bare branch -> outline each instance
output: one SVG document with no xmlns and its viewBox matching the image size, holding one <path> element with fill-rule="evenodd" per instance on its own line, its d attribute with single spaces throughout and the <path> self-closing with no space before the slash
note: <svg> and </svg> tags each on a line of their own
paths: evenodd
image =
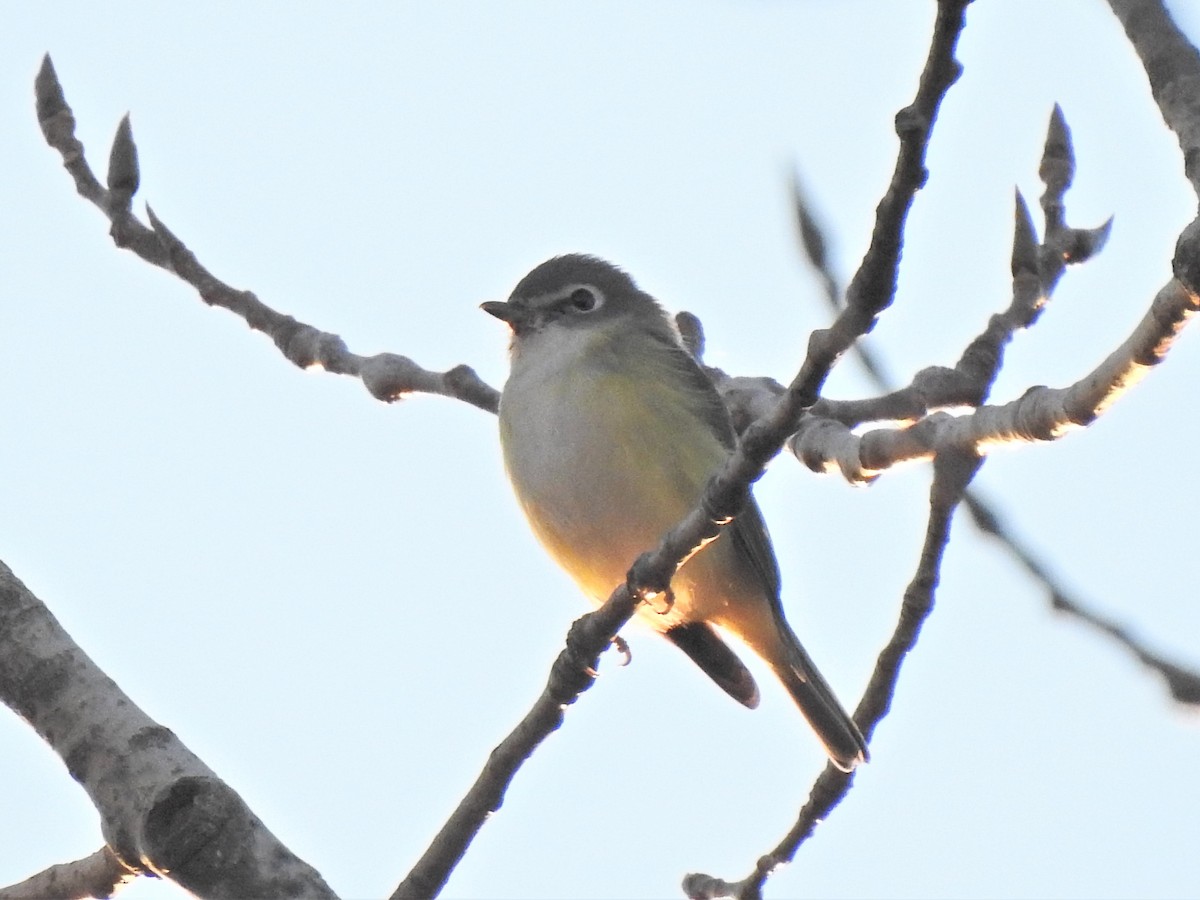
<svg viewBox="0 0 1200 900">
<path fill-rule="evenodd" d="M 1141 60 L 1154 98 L 1167 125 L 1176 134 L 1183 157 L 1185 174 L 1200 199 L 1200 53 L 1177 28 L 1160 0 L 1109 0 L 1109 5 L 1121 23 L 1131 44 Z M 1178 239 L 1173 265 L 1175 275 L 1192 293 L 1200 293 L 1200 217 L 1186 227 Z"/>
<path fill-rule="evenodd" d="M 858 436 L 838 423 L 806 419 L 794 440 L 797 454 L 815 471 L 829 471 L 839 467 L 850 481 L 864 481 L 895 464 L 933 457 L 937 448 L 949 445 L 985 452 L 993 445 L 1057 440 L 1075 428 L 1088 426 L 1125 392 L 1166 357 L 1179 333 L 1200 307 L 1200 298 L 1174 279 L 1159 291 L 1149 310 L 1127 339 L 1101 364 L 1070 387 L 1055 389 L 1035 386 L 1015 401 L 999 406 L 985 405 L 966 415 L 935 414 L 905 429 L 875 429 Z"/>
<path fill-rule="evenodd" d="M 888 714 L 903 661 L 915 645 L 924 623 L 933 609 L 935 591 L 940 577 L 941 562 L 949 537 L 953 512 L 982 462 L 982 457 L 948 447 L 936 456 L 930 496 L 930 512 L 925 539 L 916 571 L 905 592 L 896 627 L 890 640 L 878 657 L 875 669 L 854 715 L 868 741 L 876 726 Z M 684 880 L 683 889 L 690 898 L 730 897 L 739 900 L 754 900 L 761 897 L 762 886 L 775 868 L 791 861 L 800 847 L 849 792 L 855 776 L 828 764 L 814 784 L 793 828 L 770 853 L 759 859 L 753 871 L 741 881 L 732 883 L 703 874 L 688 875 Z"/>
<path fill-rule="evenodd" d="M 66 101 L 51 60 L 47 53 L 35 79 L 35 93 L 37 117 L 46 142 L 62 156 L 64 166 L 71 175 L 81 196 L 103 209 L 106 205 L 107 193 L 95 178 L 85 160 L 83 144 L 75 137 L 75 120 L 72 112 Z"/>
<path fill-rule="evenodd" d="M 1051 119 L 1041 171 L 1047 187 L 1042 199 L 1047 225 L 1046 241 L 1039 245 L 1027 205 L 1018 191 L 1016 197 L 1012 259 L 1013 293 L 1009 308 L 991 319 L 983 332 L 967 347 L 954 367 L 933 366 L 919 371 L 909 386 L 895 391 L 881 376 L 882 369 L 877 361 L 864 362 L 869 373 L 887 393 L 879 397 L 849 401 L 823 399 L 814 406 L 812 415 L 835 420 L 850 428 L 869 421 L 915 421 L 937 409 L 980 405 L 986 398 L 1003 361 L 1003 351 L 1017 331 L 1030 327 L 1039 318 L 1067 264 L 1085 261 L 1104 246 L 1112 220 L 1094 229 L 1072 229 L 1065 224 L 1062 199 L 1074 166 L 1070 137 L 1060 109 L 1056 107 Z M 829 271 L 821 274 L 824 283 L 836 285 L 836 278 Z M 815 222 L 811 212 L 805 216 Z"/>
<path fill-rule="evenodd" d="M 480 775 L 414 867 L 392 894 L 391 899 L 411 898 L 415 900 L 437 896 L 487 818 L 501 807 L 506 792 L 515 774 L 542 741 L 561 726 L 567 706 L 573 703 L 593 682 L 601 653 L 613 642 L 619 651 L 624 642 L 617 640 L 616 633 L 633 615 L 637 602 L 627 586 L 621 585 L 600 609 L 575 620 L 567 636 L 566 645 L 554 662 L 545 688 L 530 710 L 508 736 L 492 751 Z"/>
<path fill-rule="evenodd" d="M 1075 169 L 1074 151 L 1069 130 L 1060 105 L 1054 105 L 1038 175 L 1046 186 L 1040 201 L 1046 227 L 1045 239 L 1038 252 L 1038 269 L 1045 292 L 1049 295 L 1068 265 L 1084 262 L 1100 251 L 1106 244 L 1111 231 L 1112 219 L 1093 229 L 1080 229 L 1068 227 L 1065 220 L 1064 196 L 1073 181 Z"/>
<path fill-rule="evenodd" d="M 1090 605 L 1074 597 L 999 517 L 993 508 L 980 502 L 971 490 L 967 492 L 964 502 L 978 528 L 986 534 L 1002 541 L 1010 553 L 1046 587 L 1052 608 L 1098 630 L 1111 638 L 1137 658 L 1142 663 L 1164 679 L 1170 694 L 1175 701 L 1187 705 L 1200 706 L 1200 675 L 1171 661 L 1151 650 L 1126 627 L 1092 609 Z"/>
<path fill-rule="evenodd" d="M 136 149 L 128 115 L 122 119 L 111 149 L 106 189 L 99 184 L 86 161 L 83 146 L 75 136 L 75 122 L 48 54 L 34 83 L 39 121 L 47 143 L 60 154 L 80 193 L 111 219 L 110 233 L 117 246 L 130 250 L 142 259 L 173 274 L 194 288 L 205 303 L 226 309 L 241 317 L 251 328 L 269 336 L 286 359 L 302 368 L 320 367 L 332 373 L 358 377 L 372 395 L 389 403 L 413 392 L 433 393 L 458 399 L 493 413 L 498 409 L 499 393 L 464 364 L 443 372 L 428 371 L 407 357 L 385 352 L 367 358 L 350 352 L 341 337 L 307 325 L 262 303 L 252 292 L 235 289 L 213 275 L 148 206 L 149 228 L 131 213 L 131 201 L 140 184 Z"/>
<path fill-rule="evenodd" d="M 107 179 L 110 215 L 115 216 L 129 216 L 131 209 L 132 199 L 140 184 L 140 177 L 137 150 L 133 140 L 130 119 L 127 113 L 121 120 L 111 149 Z"/>
<path fill-rule="evenodd" d="M 843 296 L 841 283 L 825 250 L 827 242 L 824 234 L 825 230 L 802 187 L 798 173 L 793 172 L 790 184 L 794 211 L 801 248 L 821 284 L 827 305 L 833 314 L 837 314 L 843 307 Z M 874 351 L 868 337 L 854 343 L 853 353 L 877 386 L 885 386 L 892 384 L 893 380 L 886 372 L 883 362 Z M 818 405 L 829 403 L 827 399 L 822 399 Z"/>
<path fill-rule="evenodd" d="M 109 847 L 104 846 L 87 857 L 67 863 L 52 866 L 19 883 L 0 889 L 0 900 L 75 900 L 79 898 L 109 898 L 138 875 L 122 863 Z"/>
<path fill-rule="evenodd" d="M 892 303 L 895 293 L 904 225 L 915 194 L 928 178 L 925 162 L 928 143 L 942 98 L 961 74 L 962 66 L 953 55 L 965 21 L 965 10 L 970 0 L 939 0 L 933 36 L 914 102 L 896 114 L 895 125 L 900 141 L 900 150 L 890 184 L 876 211 L 876 220 L 869 247 L 847 290 L 846 307 L 831 326 L 830 333 L 838 335 L 826 352 L 842 353 L 858 336 L 871 332 L 878 315 Z M 823 344 L 825 332 L 814 332 L 812 340 Z"/>
<path fill-rule="evenodd" d="M 150 719 L 112 682 L 70 638 L 47 609 L 4 564 L 0 562 L 0 699 L 27 721 L 62 759 L 73 777 L 84 787 L 100 815 L 105 843 L 128 871 L 156 873 L 204 897 L 335 896 L 318 873 L 288 850 L 247 807 L 243 800 L 183 745 L 171 731 Z"/>
<path fill-rule="evenodd" d="M 1121 23 L 1133 48 L 1141 60 L 1155 101 L 1168 127 L 1176 134 L 1185 163 L 1185 173 L 1200 197 L 1200 158 L 1196 155 L 1200 144 L 1200 53 L 1172 21 L 1161 0 L 1109 0 L 1110 7 Z"/>
</svg>

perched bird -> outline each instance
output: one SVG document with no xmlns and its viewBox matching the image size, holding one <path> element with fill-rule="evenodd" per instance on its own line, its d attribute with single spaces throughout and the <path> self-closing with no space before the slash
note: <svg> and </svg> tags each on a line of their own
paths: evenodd
<svg viewBox="0 0 1200 900">
<path fill-rule="evenodd" d="M 735 445 L 736 437 L 726 409 L 708 377 L 681 344 L 674 325 L 655 299 L 640 290 L 625 272 L 599 258 L 573 254 L 549 259 L 521 280 L 506 302 L 486 302 L 481 308 L 511 326 L 511 371 L 499 405 L 500 436 L 507 473 L 530 525 L 544 547 L 594 601 L 601 604 L 624 578 L 632 563 L 695 506 L 707 482 Z M 688 560 L 672 578 L 674 604 L 664 613 L 639 605 L 638 616 L 681 649 L 726 692 L 750 709 L 758 706 L 759 692 L 752 675 L 712 626 L 739 638 L 771 667 L 816 732 L 835 765 L 847 772 L 867 758 L 866 742 L 786 622 L 779 597 L 780 578 L 770 538 L 752 498 L 730 526 Z"/>
</svg>

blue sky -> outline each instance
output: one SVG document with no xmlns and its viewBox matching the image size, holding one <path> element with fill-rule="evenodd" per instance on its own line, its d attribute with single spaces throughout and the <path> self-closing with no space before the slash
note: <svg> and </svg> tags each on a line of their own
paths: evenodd
<svg viewBox="0 0 1200 900">
<path fill-rule="evenodd" d="M 0 158 L 7 184 L 0 224 L 0 412 L 9 429 L 0 450 L 0 556 L 52 609 L 72 635 L 129 694 L 232 784 L 271 828 L 347 898 L 390 893 L 537 691 L 583 598 L 533 542 L 501 472 L 494 417 L 439 397 L 382 406 L 350 379 L 295 369 L 232 315 L 205 307 L 184 285 L 111 246 L 103 218 L 80 199 L 36 128 L 31 85 L 43 52 L 51 52 L 94 166 L 102 169 L 119 116 L 130 111 L 143 169 L 140 197 L 220 276 L 286 313 L 343 336 L 357 353 L 403 352 L 432 369 L 467 362 L 498 387 L 505 373 L 505 329 L 478 310 L 547 256 L 578 249 L 618 261 L 669 308 L 693 310 L 706 324 L 710 361 L 732 372 L 789 379 L 826 310 L 795 249 L 785 179 L 794 166 L 829 224 L 836 263 L 847 274 L 857 265 L 897 150 L 891 119 L 913 94 L 933 19 L 933 3 L 647 4 L 25 4 L 9 12 L 0 41 Z M 766 892 L 772 897 L 1194 896 L 1200 740 L 1196 717 L 1170 705 L 1159 682 L 1108 641 L 1050 613 L 1040 589 L 962 519 L 955 525 L 935 609 L 850 797 Z M 966 72 L 945 103 L 928 159 L 932 176 L 912 212 L 897 301 L 871 337 L 898 377 L 953 359 L 1008 297 L 1013 185 L 1036 199 L 1038 159 L 1052 103 L 1061 102 L 1074 135 L 1079 169 L 1067 210 L 1079 226 L 1116 218 L 1105 253 L 1064 278 L 1044 319 L 1014 343 L 992 398 L 1007 401 L 1034 384 L 1068 385 L 1093 368 L 1130 329 L 1167 278 L 1175 237 L 1196 209 L 1178 154 L 1116 20 L 1097 2 L 976 3 L 958 51 Z M 606 661 L 599 681 L 522 773 L 447 888 L 448 897 L 674 897 L 686 871 L 740 878 L 789 827 L 824 759 L 801 718 L 760 666 L 763 706 L 752 714 L 728 700 L 667 643 L 632 629 L 632 666 Z M 1200 665 L 1192 538 L 1200 491 L 1190 470 L 1200 343 L 1187 333 L 1170 359 L 1091 428 L 1052 445 L 997 451 L 977 480 L 1072 587 L 1179 661 Z M 929 471 L 912 465 L 860 490 L 780 458 L 756 488 L 780 558 L 788 615 L 847 704 L 855 701 L 891 628 L 923 531 Z M 27 725 L 0 714 L 5 816 L 0 817 L 0 885 L 97 849 L 99 821 L 87 798 Z M 871 390 L 851 359 L 829 380 L 828 396 L 853 398 Z M 128 898 L 179 897 L 172 885 L 139 882 Z"/>
</svg>

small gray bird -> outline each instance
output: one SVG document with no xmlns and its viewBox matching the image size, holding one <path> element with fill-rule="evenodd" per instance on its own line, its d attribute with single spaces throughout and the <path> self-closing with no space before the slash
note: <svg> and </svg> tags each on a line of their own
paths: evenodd
<svg viewBox="0 0 1200 900">
<path fill-rule="evenodd" d="M 640 554 L 649 549 L 696 504 L 709 478 L 733 450 L 736 438 L 726 409 L 708 377 L 681 344 L 676 329 L 659 304 L 619 269 L 595 257 L 573 254 L 550 259 L 522 279 L 506 302 L 487 302 L 481 308 L 511 326 L 511 371 L 499 406 L 500 436 L 507 473 L 533 531 L 550 554 L 597 604 L 605 600 Z M 736 636 L 771 667 L 820 738 L 834 764 L 846 772 L 868 758 L 864 739 L 788 625 L 781 607 L 779 571 L 762 516 L 752 498 L 732 524 L 679 568 L 672 582 L 675 603 L 665 614 L 640 605 L 639 617 L 678 646 L 727 693 L 750 709 L 760 698 L 754 678 L 714 628 Z"/>
</svg>

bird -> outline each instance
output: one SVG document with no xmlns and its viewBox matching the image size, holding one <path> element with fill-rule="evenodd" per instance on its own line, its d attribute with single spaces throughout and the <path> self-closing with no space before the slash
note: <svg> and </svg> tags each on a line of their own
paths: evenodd
<svg viewBox="0 0 1200 900">
<path fill-rule="evenodd" d="M 553 257 L 522 277 L 507 300 L 483 302 L 481 309 L 510 326 L 510 371 L 499 401 L 499 434 L 505 470 L 524 514 L 539 542 L 593 602 L 600 605 L 621 582 L 637 556 L 650 549 L 697 504 L 707 482 L 735 447 L 737 439 L 729 414 L 710 378 L 683 345 L 675 325 L 657 300 L 641 290 L 625 271 L 599 257 L 574 253 Z M 734 520 L 679 568 L 671 583 L 673 602 L 665 609 L 639 603 L 637 617 L 677 646 L 726 693 L 748 708 L 757 708 L 760 696 L 754 677 L 720 633 L 734 636 L 767 664 L 808 721 L 835 766 L 847 773 L 869 758 L 866 741 L 786 621 L 780 598 L 780 573 L 763 517 L 752 496 Z"/>
</svg>

